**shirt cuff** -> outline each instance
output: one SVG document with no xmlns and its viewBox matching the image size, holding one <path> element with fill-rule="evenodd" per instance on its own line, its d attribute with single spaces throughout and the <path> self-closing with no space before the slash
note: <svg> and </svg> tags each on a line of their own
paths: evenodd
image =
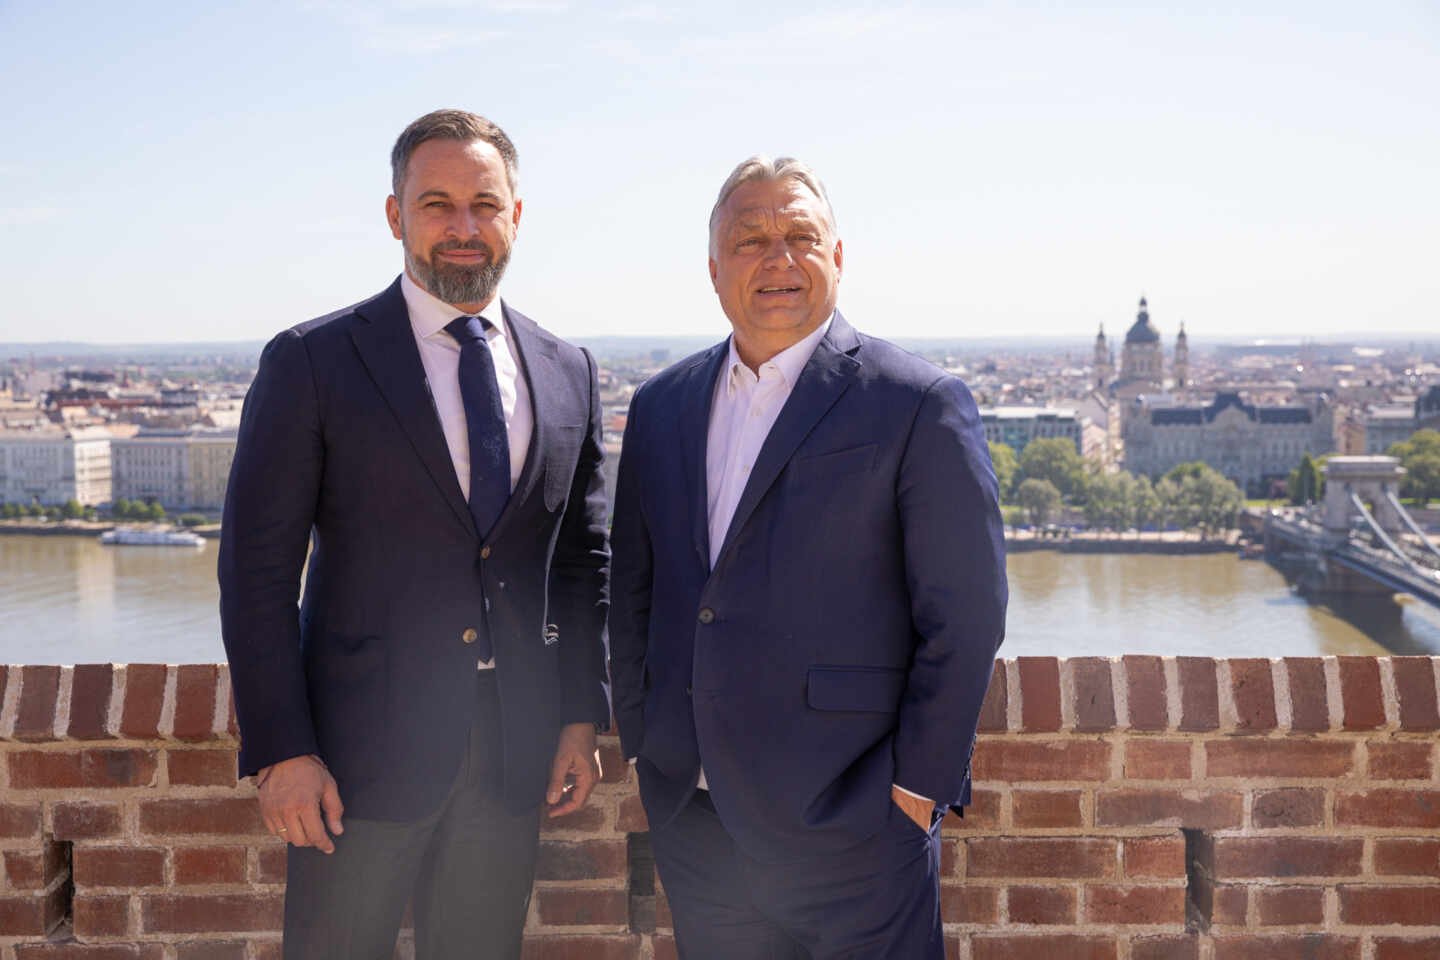
<svg viewBox="0 0 1440 960">
<path fill-rule="evenodd" d="M 930 798 L 921 795 L 905 788 L 897 784 L 891 784 L 895 787 L 893 788 L 910 797 L 921 800 L 934 805 L 934 801 Z"/>
</svg>

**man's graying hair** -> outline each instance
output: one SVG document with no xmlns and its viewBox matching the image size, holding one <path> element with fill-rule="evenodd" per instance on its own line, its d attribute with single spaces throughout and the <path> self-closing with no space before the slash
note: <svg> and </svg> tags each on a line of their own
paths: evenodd
<svg viewBox="0 0 1440 960">
<path fill-rule="evenodd" d="M 832 229 L 836 229 L 836 219 L 825 188 L 817 174 L 803 161 L 790 157 L 771 158 L 764 155 L 755 155 L 739 163 L 726 179 L 720 190 L 709 219 L 709 228 L 711 252 L 715 251 L 715 234 L 719 221 L 721 209 L 735 190 L 745 183 L 761 181 L 775 181 L 791 178 L 801 183 L 819 198 L 824 208 Z"/>
<path fill-rule="evenodd" d="M 462 110 L 442 109 L 424 115 L 407 126 L 397 139 L 391 152 L 392 190 L 398 200 L 411 156 L 420 145 L 429 140 L 443 139 L 467 143 L 480 140 L 493 145 L 505 163 L 508 184 L 513 195 L 518 190 L 518 155 L 513 143 L 500 127 L 482 116 Z"/>
</svg>

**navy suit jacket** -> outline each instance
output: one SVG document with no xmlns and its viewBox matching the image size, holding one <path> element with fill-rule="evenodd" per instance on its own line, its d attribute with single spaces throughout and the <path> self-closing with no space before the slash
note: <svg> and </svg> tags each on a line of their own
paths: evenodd
<svg viewBox="0 0 1440 960">
<path fill-rule="evenodd" d="M 884 341 L 859 334 L 837 313 L 762 446 L 713 569 L 707 530 L 706 442 L 713 389 L 728 353 L 726 342 L 681 362 L 648 381 L 634 396 L 625 435 L 612 534 L 614 557 L 610 630 L 615 711 L 625 755 L 636 757 L 642 795 L 652 826 L 664 826 L 694 791 L 702 758 L 712 799 L 728 832 L 751 856 L 774 861 L 843 849 L 877 832 L 890 811 L 892 783 L 945 804 L 962 805 L 969 797 L 969 755 L 1004 624 L 1007 590 L 997 486 L 976 406 L 962 381 Z"/>
<path fill-rule="evenodd" d="M 304 753 L 321 755 L 335 777 L 349 816 L 396 820 L 418 819 L 439 807 L 458 770 L 477 708 L 476 646 L 464 641 L 467 630 L 490 630 L 503 718 L 505 797 L 514 810 L 534 807 L 543 796 L 562 723 L 609 721 L 603 636 L 609 571 L 596 367 L 588 354 L 553 337 L 507 304 L 504 311 L 529 389 L 536 424 L 522 476 L 488 539 L 478 537 L 442 433 L 398 280 L 380 295 L 278 334 L 266 347 L 244 408 L 226 500 L 219 561 L 222 632 L 229 659 L 241 739 L 240 774 Z M 302 603 L 296 607 L 307 546 L 310 550 Z"/>
</svg>

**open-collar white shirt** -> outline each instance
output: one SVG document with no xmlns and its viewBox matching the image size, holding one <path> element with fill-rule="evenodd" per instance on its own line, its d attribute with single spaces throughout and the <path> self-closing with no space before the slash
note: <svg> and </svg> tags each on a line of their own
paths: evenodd
<svg viewBox="0 0 1440 960">
<path fill-rule="evenodd" d="M 439 300 L 412 280 L 408 273 L 402 274 L 401 288 L 431 394 L 463 496 L 468 500 L 470 483 L 470 459 L 467 423 L 458 378 L 460 344 L 443 328 L 458 317 L 467 315 L 457 307 Z M 493 358 L 508 436 L 511 489 L 513 493 L 524 468 L 534 427 L 533 409 L 518 354 L 513 345 L 513 336 L 503 316 L 502 302 L 498 292 L 478 315 L 490 322 L 485 336 Z"/>
</svg>

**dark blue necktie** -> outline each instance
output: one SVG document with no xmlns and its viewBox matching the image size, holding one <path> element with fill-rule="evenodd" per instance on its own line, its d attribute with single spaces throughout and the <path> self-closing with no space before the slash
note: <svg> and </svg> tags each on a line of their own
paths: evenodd
<svg viewBox="0 0 1440 960">
<path fill-rule="evenodd" d="M 483 539 L 488 535 L 504 508 L 510 496 L 510 467 L 507 428 L 492 354 L 484 333 L 491 326 L 488 321 L 473 316 L 461 316 L 444 327 L 460 343 L 459 384 L 466 416 L 470 466 L 469 506 L 477 533 Z"/>
</svg>

